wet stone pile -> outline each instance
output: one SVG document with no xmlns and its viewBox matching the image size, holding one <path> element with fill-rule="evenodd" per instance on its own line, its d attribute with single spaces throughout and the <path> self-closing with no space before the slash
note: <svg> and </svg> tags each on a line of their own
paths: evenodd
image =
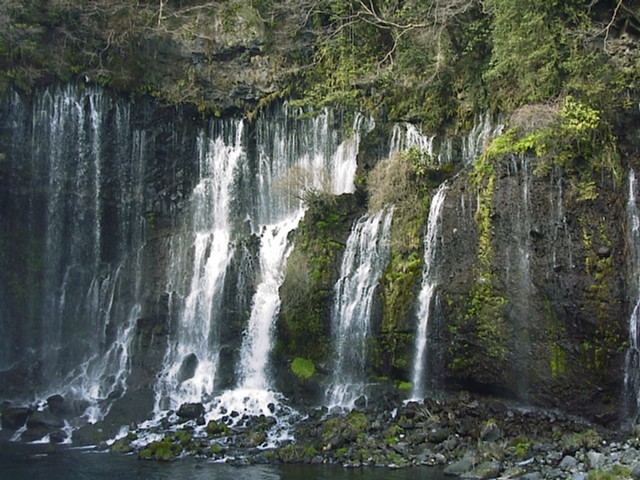
<svg viewBox="0 0 640 480">
<path fill-rule="evenodd" d="M 186 455 L 206 457 L 239 465 L 274 463 L 340 464 L 350 468 L 378 466 L 392 468 L 429 466 L 442 468 L 447 476 L 469 479 L 507 478 L 540 479 L 609 480 L 616 478 L 640 478 L 640 441 L 637 430 L 614 431 L 555 412 L 519 408 L 492 401 L 481 401 L 464 396 L 456 399 L 442 400 L 426 399 L 422 402 L 410 402 L 380 411 L 363 406 L 348 412 L 328 412 L 326 408 L 311 410 L 299 415 L 280 419 L 274 406 L 274 416 L 247 416 L 233 411 L 217 420 L 204 421 L 204 411 L 197 403 L 185 406 L 153 427 L 131 431 L 110 446 L 111 452 L 136 453 L 142 459 L 169 461 Z"/>
</svg>

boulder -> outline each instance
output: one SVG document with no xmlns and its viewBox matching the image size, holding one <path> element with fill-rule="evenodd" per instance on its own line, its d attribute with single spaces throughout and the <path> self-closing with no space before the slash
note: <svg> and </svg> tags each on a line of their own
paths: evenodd
<svg viewBox="0 0 640 480">
<path fill-rule="evenodd" d="M 55 415 L 63 415 L 68 413 L 68 409 L 65 403 L 65 399 L 61 395 L 57 394 L 51 396 L 47 398 L 47 405 L 49 412 Z"/>
<path fill-rule="evenodd" d="M 184 419 L 196 419 L 204 415 L 204 406 L 200 403 L 183 403 L 179 408 L 177 412 L 178 416 Z"/>
<path fill-rule="evenodd" d="M 36 411 L 28 418 L 27 425 L 28 429 L 33 429 L 42 428 L 48 430 L 48 432 L 63 428 L 65 424 L 63 420 L 57 416 L 51 413 L 43 411 Z"/>
<path fill-rule="evenodd" d="M 488 420 L 482 427 L 480 434 L 480 440 L 487 442 L 494 442 L 502 437 L 502 432 L 494 420 Z"/>
<path fill-rule="evenodd" d="M 447 466 L 443 471 L 444 475 L 448 476 L 452 476 L 459 477 L 466 474 L 471 471 L 474 467 L 475 462 L 472 458 L 466 457 Z"/>
<path fill-rule="evenodd" d="M 472 480 L 486 480 L 498 477 L 500 473 L 501 469 L 501 464 L 496 461 L 487 461 L 481 463 L 468 473 L 462 475 L 462 478 Z"/>
<path fill-rule="evenodd" d="M 32 412 L 32 410 L 28 408 L 24 407 L 8 407 L 3 410 L 1 420 L 2 429 L 12 430 L 15 431 L 24 426 Z"/>
<path fill-rule="evenodd" d="M 578 463 L 577 459 L 570 455 L 567 455 L 562 459 L 558 465 L 558 469 L 559 468 L 563 470 L 567 470 L 573 467 Z"/>
</svg>

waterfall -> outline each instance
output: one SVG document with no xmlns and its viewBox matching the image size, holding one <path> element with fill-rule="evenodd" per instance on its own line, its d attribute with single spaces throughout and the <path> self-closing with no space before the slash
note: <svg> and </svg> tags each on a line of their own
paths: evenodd
<svg viewBox="0 0 640 480">
<path fill-rule="evenodd" d="M 138 215 L 143 210 L 142 183 L 145 160 L 144 151 L 136 151 L 134 130 L 131 125 L 129 106 L 110 97 L 100 88 L 67 86 L 49 88 L 34 94 L 30 116 L 26 114 L 27 105 L 15 94 L 5 123 L 13 138 L 8 155 L 13 171 L 29 171 L 28 182 L 17 196 L 27 199 L 21 229 L 26 225 L 26 233 L 21 240 L 31 272 L 26 303 L 17 326 L 8 313 L 2 315 L 3 331 L 16 331 L 14 350 L 27 356 L 11 358 L 6 364 L 35 361 L 29 355 L 36 355 L 38 360 L 36 399 L 57 393 L 86 406 L 84 417 L 91 422 L 101 419 L 108 411 L 110 403 L 105 399 L 119 396 L 126 390 L 129 367 L 129 353 L 134 327 L 140 311 L 141 277 L 140 251 L 144 241 L 144 219 Z"/>
<path fill-rule="evenodd" d="M 514 374 L 513 389 L 524 399 L 529 391 L 529 376 L 532 354 L 530 336 L 531 328 L 528 309 L 529 302 L 536 297 L 537 293 L 532 277 L 531 264 L 533 256 L 532 233 L 537 228 L 533 221 L 531 206 L 531 199 L 533 174 L 530 160 L 524 157 L 513 157 L 509 166 L 510 180 L 507 187 L 495 194 L 494 201 L 496 205 L 512 201 L 513 211 L 509 218 L 508 232 L 511 238 L 503 250 L 504 257 L 506 289 L 509 293 L 509 315 L 514 326 L 510 345 L 517 345 L 512 354 L 511 361 Z"/>
<path fill-rule="evenodd" d="M 473 127 L 466 136 L 462 140 L 462 160 L 464 165 L 472 165 L 490 143 L 492 139 L 501 134 L 504 127 L 499 121 L 496 125 L 491 119 L 491 115 L 488 112 L 483 115 L 478 115 L 475 120 Z"/>
<path fill-rule="evenodd" d="M 202 134 L 198 143 L 200 154 L 200 179 L 191 196 L 192 217 L 188 234 L 177 235 L 169 241 L 171 263 L 167 283 L 175 324 L 164 361 L 165 367 L 156 388 L 156 414 L 189 401 L 207 403 L 208 417 L 217 418 L 227 411 L 272 415 L 280 397 L 273 389 L 269 366 L 275 320 L 280 308 L 279 288 L 284 278 L 284 269 L 290 249 L 289 234 L 296 228 L 304 213 L 304 196 L 316 192 L 339 194 L 353 191 L 357 152 L 362 132 L 372 128 L 372 121 L 361 115 L 355 115 L 352 135 L 343 138 L 335 125 L 334 113 L 328 110 L 313 118 L 303 119 L 298 113 L 282 105 L 265 112 L 258 117 L 250 133 L 237 121 L 214 121 L 210 130 L 219 132 L 215 138 Z M 225 288 L 250 287 L 252 299 L 237 355 L 227 355 L 227 362 L 234 361 L 235 366 L 220 364 L 220 331 L 226 327 L 221 301 Z M 248 234 L 259 241 L 256 282 L 238 278 L 234 287 L 225 286 L 225 276 L 233 261 L 233 252 L 240 248 L 242 258 L 248 251 L 238 242 Z M 231 388 L 219 388 L 216 376 L 233 368 L 235 381 Z M 243 297 L 248 292 L 237 292 L 236 297 Z M 184 261 L 190 256 L 194 259 L 190 264 Z M 243 269 L 239 265 L 237 270 L 241 276 Z M 188 285 L 183 279 L 190 276 Z"/>
<path fill-rule="evenodd" d="M 334 287 L 334 299 L 331 318 L 335 360 L 332 370 L 332 380 L 326 395 L 328 405 L 346 408 L 352 407 L 355 400 L 365 392 L 367 342 L 369 335 L 369 324 L 374 291 L 388 261 L 390 227 L 393 214 L 392 209 L 385 209 L 373 215 L 365 215 L 356 222 L 348 239 L 340 270 L 340 278 Z"/>
<path fill-rule="evenodd" d="M 418 299 L 418 325 L 415 340 L 412 381 L 412 398 L 424 398 L 425 390 L 424 384 L 427 373 L 426 359 L 428 327 L 432 301 L 437 283 L 437 279 L 435 266 L 437 255 L 437 247 L 440 219 L 446 194 L 447 186 L 443 183 L 434 195 L 431 201 L 426 234 L 424 238 L 424 265 L 422 275 L 422 284 Z"/>
<path fill-rule="evenodd" d="M 218 364 L 217 317 L 220 307 L 219 301 L 226 271 L 231 255 L 230 209 L 236 171 L 245 159 L 242 122 L 222 122 L 219 133 L 214 135 L 215 125 L 210 125 L 210 133 L 200 132 L 197 141 L 197 148 L 199 179 L 192 193 L 189 239 L 179 238 L 176 245 L 170 250 L 173 254 L 169 269 L 168 291 L 171 292 L 180 281 L 180 276 L 191 275 L 188 291 L 179 319 L 175 335 L 172 339 L 164 362 L 165 366 L 157 392 L 157 401 L 171 401 L 174 408 L 185 402 L 196 402 L 213 394 Z M 188 256 L 185 247 L 193 250 L 193 261 L 187 273 L 184 269 L 183 259 Z"/>
<path fill-rule="evenodd" d="M 262 279 L 258 286 L 253 302 L 250 319 L 240 353 L 239 378 L 238 384 L 241 388 L 262 390 L 270 388 L 270 382 L 267 376 L 267 366 L 271 345 L 273 321 L 280 307 L 280 300 L 278 290 L 284 279 L 283 274 L 283 265 L 290 251 L 289 244 L 287 237 L 300 221 L 301 215 L 297 214 L 283 222 L 265 227 L 261 240 L 262 247 L 260 251 L 260 268 Z"/>
<path fill-rule="evenodd" d="M 434 136 L 428 137 L 419 132 L 415 125 L 406 123 L 394 125 L 392 132 L 389 149 L 389 157 L 396 153 L 404 151 L 412 148 L 416 148 L 428 155 L 433 155 L 433 146 Z"/>
<path fill-rule="evenodd" d="M 640 357 L 639 334 L 640 298 L 640 216 L 637 206 L 637 182 L 634 170 L 629 171 L 629 191 L 627 208 L 631 274 L 632 296 L 632 302 L 634 306 L 629 319 L 629 344 L 626 355 L 624 380 L 628 400 L 631 404 L 628 409 L 634 419 L 640 410 Z"/>
</svg>

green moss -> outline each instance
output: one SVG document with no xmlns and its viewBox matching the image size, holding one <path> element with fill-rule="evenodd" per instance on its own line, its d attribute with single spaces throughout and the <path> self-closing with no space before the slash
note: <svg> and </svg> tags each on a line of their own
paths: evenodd
<svg viewBox="0 0 640 480">
<path fill-rule="evenodd" d="M 324 359 L 330 349 L 330 307 L 339 264 L 339 255 L 344 248 L 344 241 L 348 235 L 358 207 L 348 196 L 334 198 L 329 195 L 316 195 L 308 199 L 309 207 L 295 234 L 295 247 L 288 259 L 285 271 L 285 279 L 280 289 L 280 295 L 282 302 L 277 326 L 278 330 L 278 342 L 276 346 L 276 354 L 284 358 L 303 358 L 313 361 Z"/>
<path fill-rule="evenodd" d="M 290 366 L 291 370 L 298 378 L 302 380 L 306 380 L 312 377 L 315 373 L 315 366 L 312 360 L 305 359 L 297 357 L 292 361 Z"/>
<path fill-rule="evenodd" d="M 413 387 L 413 385 L 411 382 L 401 381 L 398 385 L 398 390 L 404 392 L 410 391 Z"/>
<path fill-rule="evenodd" d="M 182 447 L 179 445 L 174 445 L 170 439 L 165 438 L 164 440 L 150 443 L 146 448 L 141 451 L 137 456 L 141 459 L 149 460 L 151 459 L 161 461 L 170 461 L 175 460 L 177 454 L 178 454 L 182 451 Z"/>
<path fill-rule="evenodd" d="M 582 345 L 582 352 L 584 359 L 584 364 L 599 375 L 605 377 L 614 358 L 626 349 L 626 337 L 627 333 L 616 319 L 617 308 L 619 301 L 611 292 L 615 276 L 614 265 L 614 257 L 610 255 L 599 256 L 597 251 L 600 246 L 611 249 L 612 245 L 606 230 L 606 224 L 600 220 L 595 222 L 585 214 L 580 216 L 579 221 L 582 231 L 583 248 L 585 252 L 584 260 L 585 270 L 592 280 L 585 294 L 585 303 L 583 307 L 583 313 L 595 320 L 596 326 L 587 337 Z"/>
</svg>

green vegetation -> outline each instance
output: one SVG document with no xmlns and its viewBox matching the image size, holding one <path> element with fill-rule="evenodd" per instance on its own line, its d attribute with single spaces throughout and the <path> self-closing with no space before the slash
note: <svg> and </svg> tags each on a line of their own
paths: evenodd
<svg viewBox="0 0 640 480">
<path fill-rule="evenodd" d="M 411 390 L 413 388 L 413 384 L 410 382 L 402 381 L 398 383 L 398 390 L 403 392 L 407 392 Z"/>
<path fill-rule="evenodd" d="M 310 379 L 315 373 L 315 367 L 314 363 L 310 360 L 305 359 L 298 357 L 292 361 L 291 366 L 291 370 L 295 376 L 302 380 Z"/>
<path fill-rule="evenodd" d="M 280 288 L 281 308 L 278 324 L 278 343 L 276 347 L 276 353 L 284 358 L 294 358 L 298 357 L 313 361 L 325 358 L 330 346 L 329 332 L 330 328 L 330 304 L 334 285 L 339 267 L 339 254 L 343 249 L 358 208 L 348 197 L 332 197 L 327 194 L 313 194 L 307 198 L 309 206 L 305 216 L 295 234 L 295 247 L 288 259 L 285 271 L 285 280 Z"/>
<path fill-rule="evenodd" d="M 584 215 L 578 219 L 583 231 L 582 239 L 585 256 L 585 271 L 593 280 L 586 293 L 586 301 L 583 309 L 584 315 L 591 319 L 595 326 L 591 334 L 582 344 L 582 353 L 587 366 L 601 375 L 606 376 L 613 359 L 626 348 L 626 333 L 616 320 L 613 308 L 620 301 L 611 294 L 612 283 L 615 277 L 613 258 L 610 253 L 611 243 L 604 223 Z M 603 254 L 598 252 L 598 248 L 604 248 L 607 253 Z"/>
<path fill-rule="evenodd" d="M 452 173 L 451 166 L 440 167 L 427 153 L 414 148 L 398 154 L 377 164 L 367 177 L 367 186 L 369 197 L 369 210 L 373 212 L 392 205 L 393 213 L 390 241 L 390 260 L 381 280 L 382 312 L 383 316 L 380 334 L 374 347 L 376 352 L 375 363 L 381 374 L 388 374 L 390 368 L 406 371 L 410 367 L 409 362 L 413 337 L 408 331 L 412 329 L 413 321 L 411 315 L 414 304 L 416 289 L 422 272 L 423 256 L 423 230 L 428 217 L 431 194 L 434 188 Z"/>
<path fill-rule="evenodd" d="M 589 429 L 582 432 L 576 433 L 562 437 L 562 443 L 564 451 L 568 453 L 573 453 L 582 448 L 588 449 L 593 449 L 598 447 L 602 441 L 602 437 L 593 429 Z"/>
<path fill-rule="evenodd" d="M 179 443 L 174 443 L 170 438 L 166 437 L 161 441 L 151 442 L 146 448 L 139 452 L 138 457 L 141 459 L 147 460 L 151 459 L 161 461 L 170 461 L 175 460 L 182 450 L 182 445 Z"/>
<path fill-rule="evenodd" d="M 463 377 L 470 374 L 471 370 L 488 362 L 473 361 L 473 355 L 479 355 L 487 359 L 492 369 L 497 372 L 506 372 L 508 328 L 503 310 L 508 301 L 500 292 L 497 286 L 493 266 L 493 247 L 491 237 L 495 181 L 494 162 L 510 148 L 512 139 L 506 134 L 496 139 L 489 145 L 484 153 L 476 162 L 471 178 L 477 189 L 477 207 L 475 216 L 478 241 L 477 260 L 474 269 L 474 281 L 468 296 L 466 313 L 460 312 L 448 328 L 456 341 L 449 350 L 452 357 L 450 368 L 458 375 Z"/>
</svg>

